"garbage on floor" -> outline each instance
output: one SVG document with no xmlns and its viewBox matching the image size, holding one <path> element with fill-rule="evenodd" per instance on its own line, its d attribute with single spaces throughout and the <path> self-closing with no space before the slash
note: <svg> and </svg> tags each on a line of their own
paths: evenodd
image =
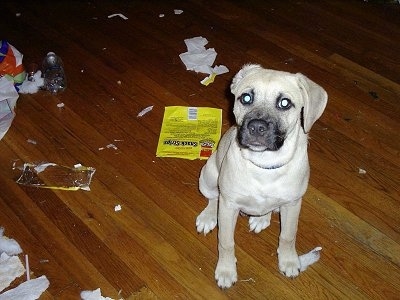
<svg viewBox="0 0 400 300">
<path fill-rule="evenodd" d="M 222 110 L 217 108 L 197 107 L 170 106 L 165 108 L 164 116 L 158 144 L 156 157 L 173 157 L 189 159 L 208 159 L 215 150 L 221 135 L 222 119 Z"/>
<path fill-rule="evenodd" d="M 182 61 L 185 65 L 187 70 L 191 70 L 198 73 L 202 73 L 209 74 L 209 76 L 203 79 L 201 83 L 206 86 L 214 81 L 215 76 L 229 72 L 229 70 L 226 66 L 222 65 L 212 67 L 216 58 L 217 54 L 214 48 L 205 49 L 205 45 L 209 43 L 206 38 L 201 36 L 193 38 L 183 40 L 187 47 L 187 52 L 181 53 L 179 56 Z"/>
<path fill-rule="evenodd" d="M 90 191 L 90 185 L 92 177 L 95 172 L 95 168 L 82 166 L 79 163 L 72 168 L 58 165 L 54 163 L 41 163 L 37 164 L 29 163 L 25 163 L 22 167 L 22 173 L 16 182 L 22 185 L 41 188 L 64 190 L 75 191 L 80 189 Z"/>
</svg>

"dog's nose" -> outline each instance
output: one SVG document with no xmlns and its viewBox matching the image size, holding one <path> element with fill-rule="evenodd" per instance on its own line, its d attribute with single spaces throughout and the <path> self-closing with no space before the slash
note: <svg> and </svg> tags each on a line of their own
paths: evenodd
<svg viewBox="0 0 400 300">
<path fill-rule="evenodd" d="M 263 136 L 271 127 L 273 125 L 272 122 L 268 122 L 264 120 L 260 119 L 253 119 L 248 123 L 247 127 L 249 131 L 250 135 Z"/>
</svg>

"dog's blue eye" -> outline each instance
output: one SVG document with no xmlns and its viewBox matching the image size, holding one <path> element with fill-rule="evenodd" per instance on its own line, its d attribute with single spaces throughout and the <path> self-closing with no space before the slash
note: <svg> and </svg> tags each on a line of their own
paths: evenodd
<svg viewBox="0 0 400 300">
<path fill-rule="evenodd" d="M 292 107 L 292 103 L 290 99 L 286 98 L 282 98 L 278 100 L 277 105 L 278 108 L 284 110 L 286 110 Z"/>
<path fill-rule="evenodd" d="M 253 95 L 248 93 L 245 93 L 240 96 L 240 102 L 243 104 L 251 104 L 253 101 Z"/>
</svg>

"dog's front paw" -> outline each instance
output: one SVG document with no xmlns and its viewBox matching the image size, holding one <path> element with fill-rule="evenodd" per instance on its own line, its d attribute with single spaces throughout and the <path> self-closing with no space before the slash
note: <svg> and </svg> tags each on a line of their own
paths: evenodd
<svg viewBox="0 0 400 300">
<path fill-rule="evenodd" d="M 198 234 L 199 233 L 204 233 L 205 236 L 207 234 L 216 227 L 217 223 L 217 206 L 212 203 L 209 203 L 209 204 L 199 215 L 196 220 L 196 225 Z"/>
<path fill-rule="evenodd" d="M 224 264 L 219 261 L 216 268 L 215 273 L 215 278 L 219 287 L 224 289 L 229 288 L 237 281 L 237 274 L 236 267 L 235 263 L 231 264 Z"/>
<path fill-rule="evenodd" d="M 253 232 L 258 233 L 265 229 L 270 225 L 271 213 L 268 213 L 268 214 L 258 217 L 250 217 L 249 219 L 249 223 L 250 231 L 255 231 Z"/>
<path fill-rule="evenodd" d="M 300 271 L 300 261 L 298 255 L 295 253 L 291 253 L 293 254 L 278 255 L 279 264 L 279 268 L 282 273 L 286 276 L 292 278 L 296 277 L 299 275 Z"/>
</svg>

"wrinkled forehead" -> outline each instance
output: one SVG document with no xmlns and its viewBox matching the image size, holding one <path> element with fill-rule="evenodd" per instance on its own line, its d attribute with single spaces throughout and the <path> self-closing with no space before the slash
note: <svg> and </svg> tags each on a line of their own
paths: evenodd
<svg viewBox="0 0 400 300">
<path fill-rule="evenodd" d="M 262 70 L 248 75 L 239 83 L 237 90 L 237 96 L 239 96 L 243 93 L 250 92 L 252 91 L 256 97 L 276 97 L 282 94 L 289 95 L 293 97 L 297 97 L 301 91 L 300 90 L 296 77 L 292 74 L 289 73 L 276 71 L 274 72 Z"/>
</svg>

